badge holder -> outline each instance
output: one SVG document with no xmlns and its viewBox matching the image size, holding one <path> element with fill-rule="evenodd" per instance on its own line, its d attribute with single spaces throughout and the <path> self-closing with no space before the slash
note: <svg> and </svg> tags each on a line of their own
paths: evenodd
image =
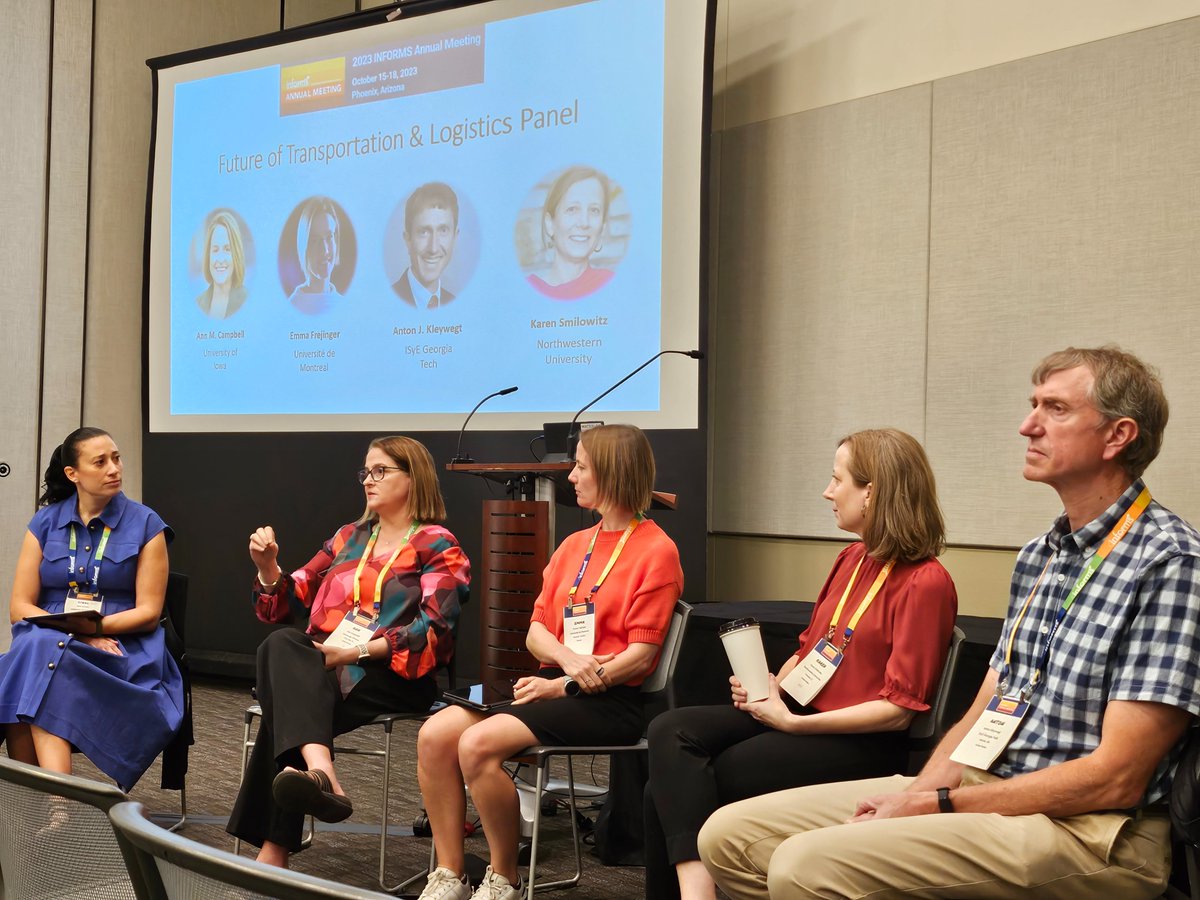
<svg viewBox="0 0 1200 900">
<path fill-rule="evenodd" d="M 65 601 L 64 613 L 84 613 L 89 612 L 102 613 L 103 596 L 95 592 L 82 591 L 77 588 L 73 587 L 68 589 Z"/>
<path fill-rule="evenodd" d="M 803 706 L 807 706 L 833 677 L 844 658 L 844 654 L 835 647 L 827 639 L 822 638 L 797 666 L 778 685 Z"/>
<path fill-rule="evenodd" d="M 583 602 L 565 606 L 563 610 L 563 643 L 566 648 L 578 654 L 588 656 L 593 655 L 595 643 L 595 603 L 590 600 Z"/>
<path fill-rule="evenodd" d="M 362 645 L 371 642 L 378 629 L 378 624 L 372 617 L 350 610 L 332 633 L 324 642 L 325 646 L 346 649 L 356 649 Z"/>
<path fill-rule="evenodd" d="M 980 717 L 964 737 L 950 757 L 953 762 L 987 771 L 1012 740 L 1029 708 L 1028 701 L 1019 696 L 1003 696 L 998 694 L 993 697 Z"/>
</svg>

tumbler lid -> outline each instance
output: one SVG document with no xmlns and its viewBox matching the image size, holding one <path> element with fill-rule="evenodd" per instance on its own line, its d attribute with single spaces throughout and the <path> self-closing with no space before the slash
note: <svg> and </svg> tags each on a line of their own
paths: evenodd
<svg viewBox="0 0 1200 900">
<path fill-rule="evenodd" d="M 759 627 L 759 623 L 757 619 L 753 617 L 744 617 L 724 623 L 718 629 L 718 636 L 724 635 L 725 633 L 749 627 Z"/>
</svg>

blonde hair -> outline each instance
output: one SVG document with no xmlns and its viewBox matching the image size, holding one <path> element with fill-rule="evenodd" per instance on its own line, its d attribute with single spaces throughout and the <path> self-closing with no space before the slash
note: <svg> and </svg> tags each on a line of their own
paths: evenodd
<svg viewBox="0 0 1200 900">
<path fill-rule="evenodd" d="M 230 278 L 231 287 L 240 287 L 243 283 L 245 275 L 245 255 L 239 227 L 235 218 L 230 212 L 223 210 L 213 215 L 206 232 L 203 272 L 205 279 L 209 285 L 213 284 L 211 269 L 211 250 L 215 229 L 219 226 L 226 229 L 229 240 L 233 271 Z"/>
<path fill-rule="evenodd" d="M 1131 477 L 1138 479 L 1160 452 L 1169 415 L 1169 406 L 1157 371 L 1134 356 L 1112 344 L 1097 348 L 1069 348 L 1047 355 L 1034 370 L 1031 380 L 1035 386 L 1042 385 L 1053 373 L 1083 366 L 1087 367 L 1094 379 L 1087 398 L 1096 410 L 1109 421 L 1121 418 L 1130 418 L 1138 424 L 1138 436 L 1125 447 L 1119 458 L 1120 464 Z"/>
<path fill-rule="evenodd" d="M 656 473 L 654 457 L 648 439 L 642 430 L 632 425 L 615 424 L 595 427 L 582 432 L 580 440 L 590 459 L 602 510 L 616 506 L 636 514 L 644 513 L 650 506 Z"/>
<path fill-rule="evenodd" d="M 945 525 L 937 497 L 935 479 L 926 454 L 919 442 L 906 433 L 894 428 L 862 430 L 842 438 L 838 444 L 847 448 L 849 455 L 848 471 L 858 487 L 871 486 L 870 499 L 865 512 L 866 519 L 862 537 L 869 555 L 880 560 L 917 561 L 938 556 L 945 550 Z"/>
<path fill-rule="evenodd" d="M 446 519 L 446 511 L 433 460 L 426 447 L 414 439 L 399 435 L 378 437 L 370 442 L 369 449 L 379 448 L 390 457 L 401 470 L 408 474 L 411 480 L 411 488 L 408 501 L 408 514 L 419 523 L 440 523 Z M 367 507 L 357 524 L 370 523 L 378 517 Z"/>
</svg>

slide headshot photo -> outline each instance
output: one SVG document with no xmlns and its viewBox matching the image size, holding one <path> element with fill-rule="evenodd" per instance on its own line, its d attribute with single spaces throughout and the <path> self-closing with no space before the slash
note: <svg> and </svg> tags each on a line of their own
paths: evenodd
<svg viewBox="0 0 1200 900">
<path fill-rule="evenodd" d="M 243 305 L 247 296 L 247 276 L 253 265 L 253 242 L 246 226 L 238 214 L 228 209 L 217 209 L 210 213 L 193 239 L 190 266 L 193 275 L 200 275 L 207 285 L 196 297 L 196 304 L 204 314 L 214 319 L 225 319 L 235 314 Z"/>
<path fill-rule="evenodd" d="M 590 295 L 606 285 L 614 276 L 614 268 L 626 254 L 630 231 L 630 215 L 623 191 L 598 169 L 587 166 L 572 166 L 562 171 L 553 173 L 531 191 L 519 215 L 516 230 L 516 246 L 519 262 L 526 273 L 528 283 L 543 296 L 558 300 L 576 300 Z"/>
<path fill-rule="evenodd" d="M 403 272 L 391 283 L 392 289 L 405 304 L 419 310 L 441 308 L 453 302 L 466 283 L 467 270 L 473 270 L 478 248 L 470 237 L 460 242 L 461 223 L 467 210 L 461 207 L 458 193 L 445 182 L 428 182 L 417 187 L 393 213 L 386 232 L 384 246 L 385 264 L 390 274 L 406 262 Z"/>
<path fill-rule="evenodd" d="M 356 258 L 356 243 L 353 226 L 343 208 L 332 198 L 320 195 L 309 197 L 293 210 L 284 226 L 279 245 L 279 271 L 281 283 L 293 307 L 306 314 L 319 314 L 325 312 L 345 294 L 353 277 Z"/>
</svg>

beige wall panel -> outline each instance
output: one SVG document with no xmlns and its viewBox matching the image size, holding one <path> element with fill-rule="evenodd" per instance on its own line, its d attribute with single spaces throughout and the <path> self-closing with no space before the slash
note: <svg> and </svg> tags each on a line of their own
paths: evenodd
<svg viewBox="0 0 1200 900">
<path fill-rule="evenodd" d="M 718 298 L 711 315 L 714 348 L 712 530 L 746 533 L 838 536 L 829 506 L 822 498 L 838 436 L 858 428 L 893 425 L 922 438 L 928 218 L 929 86 L 917 87 L 725 132 L 722 144 Z"/>
<path fill-rule="evenodd" d="M 151 74 L 144 61 L 148 58 L 273 31 L 278 27 L 278 3 L 273 0 L 207 0 L 201 4 L 183 0 L 107 0 L 96 5 L 92 123 L 91 201 L 84 404 L 84 420 L 113 431 L 126 456 L 126 491 L 140 497 L 142 409 L 142 305 L 145 205 L 151 114 Z"/>
<path fill-rule="evenodd" d="M 47 322 L 41 403 L 39 468 L 43 469 L 62 438 L 81 424 L 88 216 L 89 135 L 80 125 L 90 121 L 92 18 L 92 0 L 57 0 L 54 5 L 53 69 L 50 129 L 50 173 L 47 209 L 45 304 Z"/>
<path fill-rule="evenodd" d="M 284 25 L 289 28 L 303 25 L 354 12 L 355 8 L 354 0 L 284 0 Z"/>
<path fill-rule="evenodd" d="M 1026 411 L 1030 369 L 1043 354 L 1064 345 L 1116 342 L 1160 366 L 1173 408 L 1164 454 L 1148 473 L 1157 497 L 1184 516 L 1200 522 L 1200 482 L 1196 481 L 1194 451 L 1200 432 L 1200 375 L 1194 350 L 1200 335 L 1200 253 L 1200 144 L 1195 139 L 1200 103 L 1200 20 L 1189 20 L 938 82 L 934 89 L 934 120 L 927 443 L 938 473 L 952 542 L 1016 546 L 1046 528 L 1059 506 L 1051 489 L 1021 481 L 1024 442 L 1016 430 Z"/>
<path fill-rule="evenodd" d="M 709 550 L 713 581 L 710 599 L 718 601 L 785 600 L 815 600 L 828 572 L 846 542 L 718 535 L 710 539 Z M 1009 581 L 1016 556 L 1015 552 L 950 548 L 941 559 L 954 580 L 958 594 L 960 615 L 1002 617 L 1006 611 Z"/>
<path fill-rule="evenodd" d="M 37 431 L 41 360 L 47 155 L 52 7 L 50 0 L 5 4 L 0 10 L 0 83 L 5 86 L 4 112 L 7 122 L 22 126 L 0 128 L 0 219 L 10 225 L 0 243 L 0 271 L 5 273 L 5 288 L 0 293 L 0 310 L 5 350 L 0 359 L 0 460 L 10 468 L 8 476 L 0 478 L 0 582 L 7 598 L 15 562 L 38 491 Z M 8 649 L 9 628 L 0 625 L 0 649 Z"/>
<path fill-rule="evenodd" d="M 1013 0 L 1003 3 L 949 0 L 719 0 L 722 13 L 718 20 L 728 42 L 727 72 L 718 72 L 717 84 L 728 84 L 726 127 L 733 127 L 908 86 L 1199 15 L 1200 0 L 1157 0 L 1148 4 L 1123 0 Z"/>
</svg>

